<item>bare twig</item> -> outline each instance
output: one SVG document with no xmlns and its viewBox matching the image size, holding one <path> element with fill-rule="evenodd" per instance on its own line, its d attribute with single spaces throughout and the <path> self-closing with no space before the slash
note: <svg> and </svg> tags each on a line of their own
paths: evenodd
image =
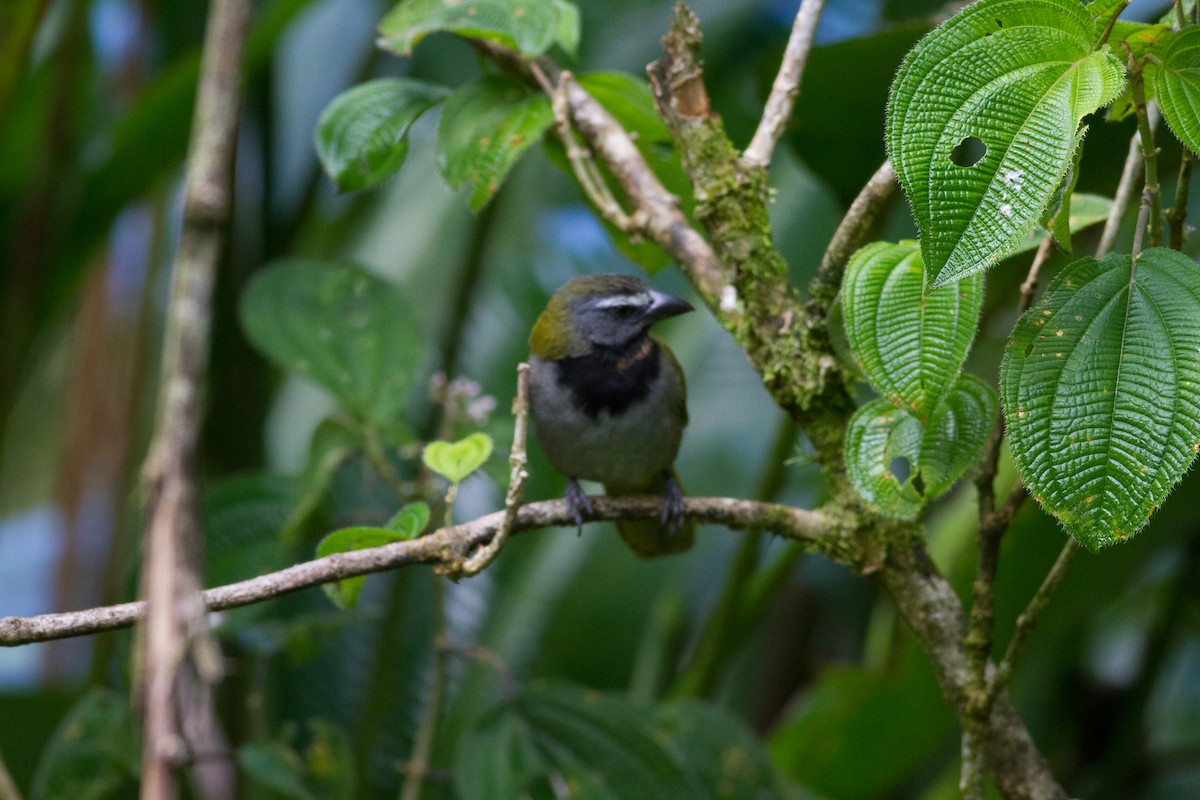
<svg viewBox="0 0 1200 800">
<path fill-rule="evenodd" d="M 214 0 L 209 13 L 189 153 L 182 229 L 165 341 L 157 423 L 144 470 L 149 509 L 143 582 L 147 605 L 146 625 L 142 640 L 145 718 L 141 794 L 142 800 L 170 800 L 178 795 L 177 771 L 187 746 L 180 722 L 180 682 L 188 680 L 181 670 L 190 655 L 200 683 L 213 682 L 220 667 L 215 648 L 205 630 L 196 553 L 198 546 L 194 459 L 200 423 L 201 382 L 207 366 L 212 292 L 216 269 L 225 245 L 231 206 L 233 160 L 240 103 L 241 65 L 250 5 L 246 0 Z"/>
<path fill-rule="evenodd" d="M 1054 564 L 1026 608 L 1018 617 L 1015 630 L 1003 656 L 998 663 L 987 689 L 987 704 L 989 708 L 1006 686 L 1016 662 L 1019 658 L 1038 619 L 1065 575 L 1067 569 L 1079 551 L 1079 546 L 1074 539 L 1068 538 Z"/>
<path fill-rule="evenodd" d="M 1101 258 L 1113 248 L 1122 219 L 1136 198 L 1140 196 L 1140 184 L 1143 168 L 1142 148 L 1140 132 L 1135 131 L 1131 139 L 1121 178 L 1101 236 L 1095 254 L 1095 258 Z M 1151 131 L 1156 127 L 1159 115 L 1156 106 L 1151 106 L 1148 110 L 1148 121 Z"/>
<path fill-rule="evenodd" d="M 453 564 L 478 547 L 485 545 L 502 525 L 507 512 L 502 510 L 410 541 L 397 542 L 374 548 L 338 553 L 244 581 L 207 590 L 202 597 L 209 611 L 218 611 L 251 604 L 286 593 L 349 577 L 377 572 L 413 564 Z M 785 505 L 728 498 L 692 498 L 685 499 L 685 517 L 698 521 L 726 526 L 736 530 L 768 530 L 784 537 L 801 541 L 817 552 L 831 552 L 842 545 L 830 520 L 821 512 L 793 508 Z M 145 616 L 145 602 L 134 602 L 82 611 L 0 619 L 0 646 L 13 646 L 128 627 Z M 657 519 L 661 513 L 661 497 L 592 497 L 593 521 L 628 519 Z M 530 503 L 520 507 L 513 528 L 514 533 L 539 528 L 574 525 L 574 517 L 562 500 Z"/>
<path fill-rule="evenodd" d="M 518 366 L 517 394 L 511 407 L 515 420 L 513 443 L 509 460 L 510 468 L 509 484 L 506 494 L 503 522 L 491 540 L 467 559 L 455 577 L 469 577 L 477 574 L 493 562 L 512 532 L 516 523 L 518 512 L 524 497 L 524 485 L 528 476 L 526 448 L 529 396 L 529 379 L 530 367 L 526 362 Z"/>
<path fill-rule="evenodd" d="M 1176 186 L 1174 206 L 1166 212 L 1169 233 L 1168 242 L 1170 248 L 1177 250 L 1182 248 L 1184 238 L 1187 216 L 1188 201 L 1191 177 L 1196 160 L 1189 147 L 1183 145 L 1181 155 L 1181 161 Z"/>
<path fill-rule="evenodd" d="M 769 165 L 776 145 L 786 127 L 791 115 L 825 0 L 802 0 L 798 9 L 780 67 L 765 105 L 762 117 L 750 144 L 741 157 L 742 165 L 749 167 L 764 168 Z"/>
</svg>

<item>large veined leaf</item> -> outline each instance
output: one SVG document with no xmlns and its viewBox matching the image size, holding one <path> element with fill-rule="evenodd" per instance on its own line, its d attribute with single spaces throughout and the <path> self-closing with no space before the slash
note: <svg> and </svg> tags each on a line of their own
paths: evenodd
<svg viewBox="0 0 1200 800">
<path fill-rule="evenodd" d="M 573 52 L 578 40 L 579 17 L 576 8 L 563 0 L 403 0 L 380 23 L 381 46 L 402 55 L 408 55 L 414 45 L 427 35 L 437 31 L 447 31 L 471 38 L 493 41 L 528 56 L 538 56 L 557 41 L 569 52 Z"/>
<path fill-rule="evenodd" d="M 449 94 L 449 89 L 434 84 L 403 78 L 385 78 L 358 85 L 337 96 L 320 115 L 315 132 L 316 149 L 321 163 L 340 190 L 358 190 L 374 185 L 390 176 L 400 168 L 407 154 L 409 128 L 422 114 Z"/>
<path fill-rule="evenodd" d="M 1076 540 L 1093 550 L 1135 535 L 1187 469 L 1200 445 L 1200 268 L 1186 256 L 1164 248 L 1144 251 L 1135 263 L 1129 255 L 1113 254 L 1099 261 L 1087 257 L 1071 264 L 1053 281 L 1044 298 L 1020 319 L 1005 352 L 1002 367 L 1002 399 L 1013 456 L 1030 491 Z"/>
<path fill-rule="evenodd" d="M 904 411 L 896 408 L 886 399 L 876 399 L 859 408 L 848 424 L 845 439 L 845 457 L 847 472 L 855 489 L 871 509 L 889 517 L 906 520 L 917 518 L 925 500 L 914 484 L 923 431 L 920 421 Z"/>
<path fill-rule="evenodd" d="M 410 383 L 421 357 L 421 339 L 415 317 L 401 288 L 359 267 L 324 263 L 305 259 L 284 259 L 267 266 L 254 276 L 244 290 L 240 306 L 241 325 L 250 341 L 262 352 L 286 370 L 309 378 L 329 390 L 356 419 L 376 427 L 389 425 L 404 405 Z"/>
<path fill-rule="evenodd" d="M 861 370 L 877 392 L 897 406 L 909 409 L 919 419 L 926 420 L 956 378 L 967 354 L 977 326 L 983 295 L 982 275 L 975 275 L 956 284 L 925 292 L 925 273 L 918 243 L 912 240 L 898 243 L 876 242 L 858 251 L 849 262 L 843 282 L 841 299 L 847 336 Z"/>
<path fill-rule="evenodd" d="M 496 192 L 503 178 L 527 148 L 536 142 L 554 120 L 549 98 L 526 87 L 517 80 L 500 76 L 485 76 L 461 87 L 447 100 L 441 116 L 437 141 L 439 164 L 442 174 L 453 188 L 469 182 L 474 185 L 470 200 L 473 210 L 481 209 Z"/>
<path fill-rule="evenodd" d="M 1155 91 L 1163 116 L 1174 134 L 1194 153 L 1200 153 L 1200 27 L 1189 27 L 1172 36 L 1161 55 L 1161 62 L 1152 73 Z"/>
<path fill-rule="evenodd" d="M 921 447 L 918 468 L 924 484 L 924 493 L 927 499 L 940 495 L 951 487 L 978 459 L 997 418 L 998 403 L 995 391 L 986 382 L 966 373 L 960 375 L 953 389 L 936 408 L 926 428 Z"/>
<path fill-rule="evenodd" d="M 1094 51 L 1098 26 L 1086 9 L 1074 0 L 982 0 L 960 12 L 920 41 L 905 60 L 892 87 L 887 126 L 888 150 L 917 221 L 923 254 L 931 285 L 936 287 L 989 267 L 1016 247 L 1038 220 L 1066 172 L 1078 143 L 1080 118 L 1113 100 L 1124 84 L 1122 62 L 1106 47 Z"/>
</svg>

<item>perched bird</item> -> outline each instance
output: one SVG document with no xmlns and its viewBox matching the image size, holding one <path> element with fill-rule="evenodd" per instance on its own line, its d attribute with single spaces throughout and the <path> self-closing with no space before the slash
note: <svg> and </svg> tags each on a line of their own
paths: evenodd
<svg viewBox="0 0 1200 800">
<path fill-rule="evenodd" d="M 614 496 L 662 494 L 661 520 L 619 521 L 616 528 L 628 545 L 643 558 L 687 550 L 694 537 L 694 524 L 684 524 L 683 493 L 672 466 L 687 422 L 684 374 L 670 349 L 648 331 L 653 322 L 693 310 L 688 302 L 654 290 L 635 277 L 613 274 L 578 277 L 557 290 L 537 320 L 530 335 L 530 404 L 537 438 L 550 464 L 568 478 L 565 497 L 578 525 L 592 508 L 577 481 L 582 478 L 603 483 L 607 494 Z"/>
</svg>

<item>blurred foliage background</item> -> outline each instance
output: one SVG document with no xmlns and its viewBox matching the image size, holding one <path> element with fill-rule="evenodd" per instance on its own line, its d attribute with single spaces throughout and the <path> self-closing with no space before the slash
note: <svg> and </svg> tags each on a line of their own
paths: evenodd
<svg viewBox="0 0 1200 800">
<path fill-rule="evenodd" d="M 404 60 L 375 49 L 375 27 L 389 6 L 374 0 L 264 0 L 255 6 L 238 154 L 234 232 L 217 291 L 203 452 L 206 584 L 226 583 L 309 558 L 320 534 L 334 527 L 387 520 L 397 503 L 364 457 L 345 461 L 302 534 L 280 538 L 299 496 L 313 432 L 337 403 L 314 383 L 278 372 L 245 340 L 236 312 L 243 285 L 266 263 L 283 256 L 354 262 L 401 287 L 411 308 L 422 364 L 405 398 L 405 428 L 416 441 L 485 429 L 503 452 L 464 485 L 454 512 L 464 520 L 501 507 L 512 422 L 506 413 L 530 325 L 554 289 L 577 274 L 638 269 L 618 253 L 565 174 L 534 147 L 478 216 L 440 179 L 433 148 L 436 113 L 417 122 L 400 176 L 369 192 L 339 196 L 318 167 L 311 138 L 318 113 L 338 92 L 369 77 L 405 75 L 454 86 L 479 73 L 480 59 L 463 41 L 437 34 Z M 205 5 L 181 0 L 4 0 L 0 23 L 0 617 L 83 608 L 134 596 L 139 555 L 138 474 L 152 419 L 160 330 L 179 215 L 179 187 L 195 86 Z M 739 718 L 765 743 L 782 797 L 954 798 L 960 733 L 913 638 L 872 582 L 771 538 L 707 528 L 687 555 L 651 562 L 636 560 L 606 526 L 518 536 L 484 575 L 446 587 L 450 690 L 433 766 L 480 770 L 478 753 L 508 753 L 486 714 L 512 687 L 572 684 L 642 703 L 701 697 Z M 1074 794 L 1107 799 L 1200 797 L 1200 521 L 1192 511 L 1194 475 L 1131 544 L 1078 558 L 1037 630 L 1012 691 L 1054 772 Z M 229 745 L 239 751 L 245 797 L 395 797 L 430 684 L 436 579 L 423 568 L 370 577 L 356 609 L 339 611 L 316 589 L 223 615 L 216 621 L 231 669 L 218 697 Z M 903 55 L 944 7 L 928 0 L 829 0 L 790 132 L 772 167 L 773 227 L 799 286 L 805 284 L 846 206 L 881 161 L 886 89 Z M 132 633 L 0 650 L 0 751 L 19 788 L 32 797 L 133 797 L 135 756 L 128 704 Z M 691 421 L 677 466 L 690 493 L 776 499 L 812 508 L 822 488 L 807 451 L 730 338 L 701 312 L 662 326 L 688 376 Z M 786 0 L 697 0 L 710 95 L 736 145 L 749 141 L 797 5 Z M 575 71 L 618 70 L 641 76 L 669 20 L 670 2 L 582 0 L 582 38 Z M 1030 502 L 1003 545 L 998 601 L 999 646 L 1062 545 L 1063 533 Z M 929 513 L 930 551 L 965 594 L 976 563 L 973 489 L 963 485 Z M 993 377 L 1028 254 L 989 273 L 988 305 L 972 371 Z M 1092 120 L 1078 191 L 1112 195 L 1134 124 Z M 462 415 L 450 429 L 431 391 L 437 374 L 469 380 L 498 407 L 483 424 Z M 534 448 L 528 498 L 558 497 L 563 485 Z M 912 222 L 901 200 L 883 224 L 878 238 L 912 237 Z M 688 297 L 687 281 L 669 268 L 654 276 L 655 286 Z M 1135 3 L 1135 16 L 1150 18 L 1165 4 Z M 1161 173 L 1173 176 L 1179 153 L 1167 148 Z M 446 780 L 431 781 L 428 796 L 449 796 Z M 78 786 L 62 776 L 96 774 Z"/>
</svg>

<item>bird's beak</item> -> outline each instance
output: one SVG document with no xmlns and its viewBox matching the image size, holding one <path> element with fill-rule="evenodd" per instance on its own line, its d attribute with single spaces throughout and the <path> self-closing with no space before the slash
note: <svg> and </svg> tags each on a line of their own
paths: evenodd
<svg viewBox="0 0 1200 800">
<path fill-rule="evenodd" d="M 674 296 L 651 290 L 652 303 L 645 312 L 645 318 L 651 322 L 693 311 L 693 306 L 687 302 Z"/>
</svg>

